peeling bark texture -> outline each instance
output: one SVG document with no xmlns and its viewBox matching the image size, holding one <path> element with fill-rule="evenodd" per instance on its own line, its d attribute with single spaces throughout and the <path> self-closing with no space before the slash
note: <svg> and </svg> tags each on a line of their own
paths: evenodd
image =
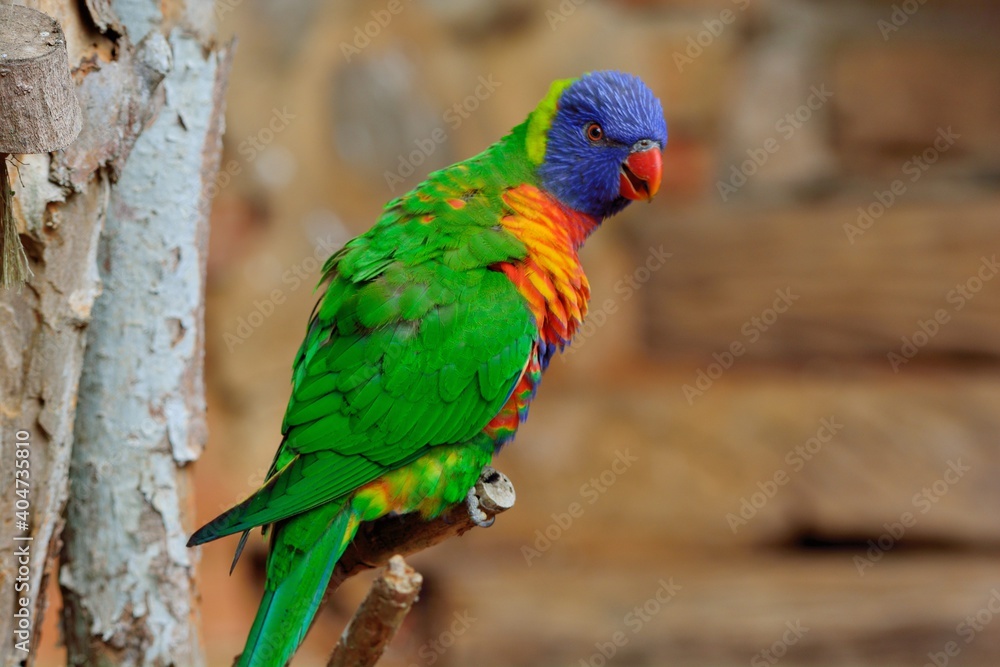
<svg viewBox="0 0 1000 667">
<path fill-rule="evenodd" d="M 372 667 L 378 662 L 418 597 L 423 581 L 422 576 L 405 563 L 401 556 L 395 555 L 390 560 L 385 570 L 373 583 L 367 596 L 344 631 L 328 662 L 327 667 Z"/>
<path fill-rule="evenodd" d="M 184 3 L 149 0 L 37 0 L 26 3 L 60 20 L 83 120 L 80 138 L 61 152 L 19 157 L 12 168 L 13 212 L 34 276 L 21 291 L 0 291 L 0 511 L 0 666 L 32 665 L 46 608 L 45 577 L 63 559 L 59 577 L 65 597 L 64 632 L 71 665 L 197 665 L 203 662 L 197 634 L 191 555 L 184 547 L 191 502 L 186 464 L 198 456 L 204 439 L 202 374 L 204 277 L 208 207 L 203 188 L 214 179 L 221 145 L 223 95 L 231 52 L 214 44 L 214 13 Z M 26 436 L 30 453 L 29 530 L 17 527 L 14 467 L 16 444 Z M 15 535 L 31 536 L 27 590 L 14 591 L 18 572 Z M 29 620 L 25 652 L 14 645 L 21 611 Z"/>
<path fill-rule="evenodd" d="M 62 193 L 47 180 L 49 158 L 44 155 L 27 157 L 20 169 L 20 178 L 14 173 L 15 203 L 28 230 L 24 236 L 34 275 L 20 293 L 15 290 L 0 291 L 0 461 L 0 536 L 0 622 L 0 666 L 23 665 L 29 654 L 16 649 L 12 639 L 17 623 L 13 614 L 22 608 L 17 599 L 25 596 L 32 631 L 27 639 L 32 650 L 37 646 L 44 607 L 45 574 L 58 557 L 66 497 L 77 387 L 84 354 L 84 337 L 93 302 L 99 291 L 96 269 L 96 251 L 109 189 L 107 180 L 98 175 L 85 192 L 61 202 Z M 20 545 L 9 538 L 20 533 L 15 527 L 14 463 L 16 432 L 27 431 L 30 453 L 30 560 L 27 591 L 14 592 L 17 566 L 15 551 Z M 72 226 L 64 226 L 55 221 L 73 220 Z"/>
<path fill-rule="evenodd" d="M 198 39 L 175 29 L 168 39 L 173 66 L 164 80 L 165 98 L 156 118 L 140 135 L 114 189 L 98 257 L 104 289 L 94 308 L 80 390 L 71 471 L 71 491 L 60 580 L 66 605 L 65 626 L 70 665 L 196 665 L 204 663 L 196 625 L 193 551 L 184 548 L 192 519 L 190 481 L 186 465 L 197 458 L 204 444 L 203 339 L 203 301 L 208 212 L 202 195 L 216 168 L 220 146 L 220 111 L 228 64 L 227 52 L 206 53 Z"/>
</svg>

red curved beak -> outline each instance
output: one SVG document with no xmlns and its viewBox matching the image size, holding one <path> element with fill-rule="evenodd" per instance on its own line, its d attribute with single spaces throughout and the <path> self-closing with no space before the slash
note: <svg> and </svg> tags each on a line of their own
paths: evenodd
<svg viewBox="0 0 1000 667">
<path fill-rule="evenodd" d="M 662 178 L 662 159 L 660 147 L 654 143 L 651 147 L 640 150 L 634 150 L 621 166 L 620 181 L 620 195 L 631 200 L 638 200 L 649 201 L 657 192 L 660 186 Z"/>
</svg>

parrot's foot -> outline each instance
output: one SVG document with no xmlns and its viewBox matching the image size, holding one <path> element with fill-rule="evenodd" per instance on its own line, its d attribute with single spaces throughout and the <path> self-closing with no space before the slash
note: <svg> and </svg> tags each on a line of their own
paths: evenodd
<svg viewBox="0 0 1000 667">
<path fill-rule="evenodd" d="M 481 509 L 479 499 L 476 494 L 476 490 L 474 486 L 467 494 L 466 503 L 469 515 L 472 521 L 479 527 L 487 528 L 494 524 L 495 517 L 488 517 L 485 512 Z"/>
</svg>

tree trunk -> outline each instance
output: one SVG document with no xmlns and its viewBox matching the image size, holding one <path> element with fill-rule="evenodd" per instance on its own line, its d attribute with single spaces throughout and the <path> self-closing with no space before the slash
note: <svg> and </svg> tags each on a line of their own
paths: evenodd
<svg viewBox="0 0 1000 667">
<path fill-rule="evenodd" d="M 0 292 L 0 569 L 0 666 L 32 664 L 45 607 L 43 573 L 52 572 L 61 551 L 65 639 L 71 665 L 197 665 L 203 662 L 198 634 L 191 554 L 184 548 L 191 502 L 186 464 L 197 457 L 204 441 L 202 372 L 204 275 L 209 205 L 203 194 L 217 169 L 230 50 L 215 45 L 213 4 L 136 0 L 27 2 L 61 21 L 83 116 L 83 130 L 74 145 L 50 155 L 22 157 L 12 176 L 15 218 L 35 276 L 21 292 Z M 29 450 L 30 482 L 28 531 L 20 532 L 14 470 L 21 449 Z M 18 559 L 26 544 L 30 553 L 24 577 Z M 26 643 L 10 640 L 27 624 Z M 26 579 L 26 590 L 15 589 L 18 579 Z"/>
<path fill-rule="evenodd" d="M 0 665 L 22 665 L 35 650 L 44 607 L 45 576 L 58 557 L 63 509 L 66 499 L 76 393 L 83 358 L 85 329 L 98 288 L 95 258 L 101 219 L 107 198 L 107 178 L 98 175 L 85 190 L 51 206 L 50 213 L 71 222 L 64 226 L 46 226 L 42 220 L 47 194 L 25 192 L 35 186 L 47 191 L 48 156 L 34 156 L 19 170 L 26 183 L 14 200 L 27 215 L 27 248 L 35 275 L 21 293 L 0 290 L 0 462 L 0 536 L 0 638 Z M 27 442 L 30 453 L 29 523 L 31 542 L 24 543 L 11 540 L 22 533 L 15 524 L 16 504 L 14 469 L 16 442 Z M 24 547 L 29 548 L 28 572 L 18 574 L 17 552 Z M 22 619 L 28 628 L 12 642 Z M 26 640 L 24 652 L 16 646 Z"/>
</svg>

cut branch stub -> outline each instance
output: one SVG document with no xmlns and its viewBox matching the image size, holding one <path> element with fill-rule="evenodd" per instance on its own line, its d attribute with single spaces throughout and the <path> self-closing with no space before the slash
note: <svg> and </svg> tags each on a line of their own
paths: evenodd
<svg viewBox="0 0 1000 667">
<path fill-rule="evenodd" d="M 43 13 L 23 6 L 0 5 L 0 119 L 0 153 L 17 154 L 46 153 L 64 148 L 75 140 L 81 129 L 81 114 L 68 64 L 65 38 L 57 21 Z"/>
<path fill-rule="evenodd" d="M 497 514 L 513 507 L 516 499 L 516 494 L 512 482 L 503 474 L 487 465 L 483 470 L 475 486 L 475 494 L 479 500 L 481 508 L 491 515 Z"/>
<path fill-rule="evenodd" d="M 0 167 L 0 288 L 19 286 L 32 276 L 12 214 L 11 194 L 6 167 L 7 154 L 33 154 L 46 153 L 64 148 L 73 142 L 80 132 L 82 124 L 81 112 L 69 68 L 65 37 L 57 21 L 43 13 L 23 6 L 0 5 L 0 159 L 3 163 Z"/>
</svg>

